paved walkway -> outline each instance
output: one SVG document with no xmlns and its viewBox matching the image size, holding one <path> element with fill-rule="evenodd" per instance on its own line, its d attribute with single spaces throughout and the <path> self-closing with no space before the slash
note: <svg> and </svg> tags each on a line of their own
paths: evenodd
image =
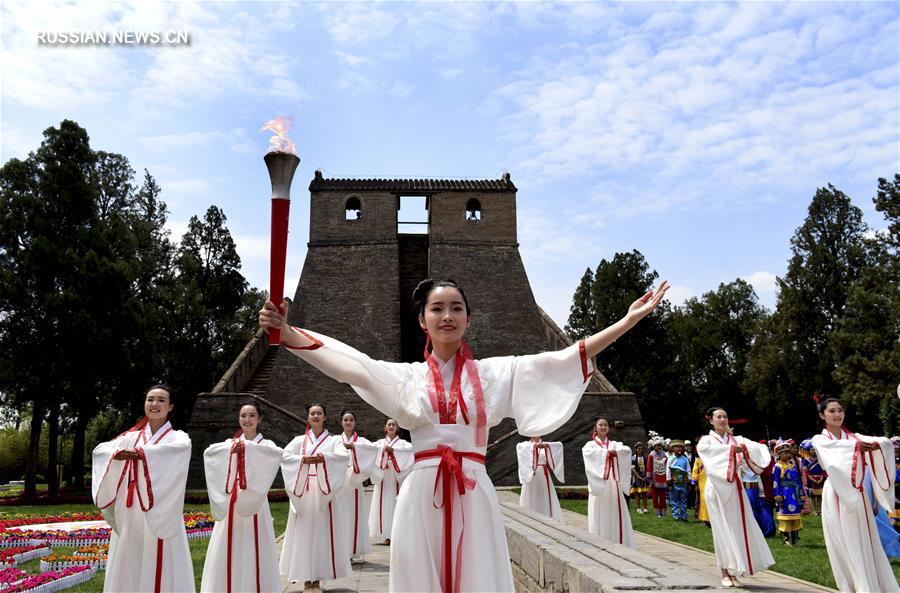
<svg viewBox="0 0 900 593">
<path fill-rule="evenodd" d="M 371 554 L 366 555 L 364 563 L 353 565 L 354 571 L 352 575 L 336 581 L 325 582 L 323 590 L 330 592 L 382 593 L 388 591 L 388 577 L 390 557 L 390 546 L 375 544 Z M 634 533 L 638 550 L 675 564 L 710 576 L 712 582 L 720 581 L 720 573 L 715 564 L 714 554 L 641 533 Z M 778 573 L 770 571 L 764 571 L 755 577 L 742 579 L 744 587 L 737 590 L 762 591 L 769 593 L 809 593 L 833 592 L 834 590 Z M 567 524 L 587 530 L 587 516 L 564 510 Z M 303 583 L 290 584 L 285 582 L 286 593 L 298 593 L 303 591 Z M 518 495 L 510 491 L 498 491 L 499 498 L 504 501 L 517 500 Z M 281 545 L 281 536 L 278 540 L 279 552 Z"/>
</svg>

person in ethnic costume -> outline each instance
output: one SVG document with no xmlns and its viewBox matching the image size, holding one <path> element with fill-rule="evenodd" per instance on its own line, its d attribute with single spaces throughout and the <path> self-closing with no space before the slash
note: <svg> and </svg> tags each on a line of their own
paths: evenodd
<svg viewBox="0 0 900 593">
<path fill-rule="evenodd" d="M 351 561 L 361 561 L 364 555 L 372 550 L 366 511 L 366 494 L 363 484 L 374 471 L 377 452 L 376 446 L 368 440 L 356 433 L 356 417 L 353 411 L 347 410 L 342 413 L 341 422 L 343 430 L 341 436 L 342 443 L 348 453 L 348 465 L 345 485 L 336 493 L 334 505 L 340 507 L 340 515 Z"/>
<path fill-rule="evenodd" d="M 666 498 L 669 456 L 663 449 L 665 441 L 661 436 L 651 431 L 651 437 L 648 442 L 651 449 L 647 459 L 648 480 L 654 508 L 657 517 L 665 517 L 666 507 Z"/>
<path fill-rule="evenodd" d="M 391 550 L 390 591 L 440 591 L 447 593 L 483 591 L 512 592 L 514 588 L 505 532 L 494 487 L 484 468 L 488 429 L 508 417 L 513 417 L 521 434 L 529 437 L 553 432 L 571 418 L 595 369 L 592 358 L 656 308 L 668 289 L 667 282 L 635 301 L 624 318 L 603 331 L 559 351 L 526 356 L 506 356 L 475 361 L 463 336 L 470 322 L 471 311 L 463 289 L 451 281 L 422 281 L 414 293 L 420 324 L 433 348 L 423 363 L 395 363 L 373 360 L 363 353 L 326 336 L 286 324 L 288 302 L 282 302 L 280 311 L 269 301 L 260 312 L 261 328 L 280 328 L 283 346 L 334 379 L 349 384 L 364 400 L 411 432 L 416 464 L 402 486 L 397 502 Z"/>
<path fill-rule="evenodd" d="M 697 457 L 695 452 L 693 450 L 693 446 L 691 440 L 684 440 L 684 454 L 688 461 L 688 474 L 689 480 L 687 498 L 687 509 L 694 509 L 696 505 L 695 489 L 690 482 L 690 475 L 691 475 L 694 463 Z"/>
<path fill-rule="evenodd" d="M 844 406 L 836 398 L 826 398 L 818 403 L 819 417 L 824 420 L 826 426 L 822 433 L 813 437 L 813 445 L 820 463 L 829 476 L 823 489 L 822 504 L 822 524 L 826 546 L 837 586 L 843 592 L 879 591 L 884 592 L 898 592 L 898 586 L 893 571 L 880 542 L 871 507 L 866 499 L 864 488 L 865 476 L 870 474 L 875 498 L 882 507 L 889 511 L 893 509 L 894 473 L 889 461 L 894 458 L 893 444 L 887 438 L 857 435 L 844 427 Z"/>
<path fill-rule="evenodd" d="M 202 575 L 201 593 L 237 592 L 280 593 L 283 589 L 278 569 L 274 528 L 268 502 L 268 491 L 280 467 L 283 451 L 271 441 L 263 438 L 257 429 L 262 416 L 257 402 L 247 402 L 239 408 L 240 431 L 233 438 L 209 446 L 204 453 L 205 476 L 212 514 L 216 520 L 208 547 Z"/>
<path fill-rule="evenodd" d="M 374 485 L 373 500 L 369 515 L 369 529 L 373 539 L 389 545 L 391 541 L 393 521 L 397 499 L 401 485 L 413 467 L 414 461 L 414 452 L 411 444 L 399 436 L 398 431 L 399 427 L 395 419 L 389 418 L 385 425 L 385 437 L 375 442 L 376 452 L 376 463 L 371 475 L 371 480 Z"/>
<path fill-rule="evenodd" d="M 695 499 L 696 499 L 695 518 L 705 523 L 708 528 L 710 524 L 704 495 L 706 483 L 706 474 L 703 465 L 702 459 L 697 454 L 692 470 L 691 483 L 696 492 Z"/>
<path fill-rule="evenodd" d="M 807 451 L 808 456 L 803 463 L 803 472 L 806 480 L 806 484 L 812 511 L 818 517 L 821 513 L 821 498 L 827 474 L 824 470 L 819 462 L 815 448 L 812 445 L 812 439 L 806 439 L 801 444 L 801 448 Z"/>
<path fill-rule="evenodd" d="M 669 495 L 673 519 L 680 521 L 687 521 L 687 495 L 689 487 L 691 470 L 690 463 L 684 452 L 684 441 L 677 439 L 670 441 L 670 451 L 674 454 L 667 466 L 667 481 L 669 488 Z"/>
<path fill-rule="evenodd" d="M 279 567 L 281 575 L 293 583 L 303 581 L 305 592 L 320 593 L 320 581 L 339 579 L 352 573 L 345 533 L 342 529 L 341 508 L 333 504 L 334 497 L 345 483 L 349 454 L 340 437 L 330 434 L 325 427 L 326 414 L 324 405 L 315 402 L 308 407 L 307 429 L 305 434 L 296 437 L 285 447 L 281 465 L 282 474 L 289 497 L 290 507 Z"/>
<path fill-rule="evenodd" d="M 99 444 L 93 451 L 92 486 L 93 499 L 112 529 L 103 591 L 117 593 L 126 591 L 135 593 L 194 592 L 195 586 L 192 563 L 183 517 L 184 496 L 191 452 L 191 441 L 186 433 L 174 429 L 167 419 L 173 408 L 171 388 L 164 385 L 156 385 L 145 392 L 144 418 L 129 430 L 110 441 Z"/>
<path fill-rule="evenodd" d="M 778 529 L 781 535 L 782 543 L 792 546 L 797 544 L 799 540 L 799 532 L 803 529 L 801 512 L 806 498 L 804 489 L 801 480 L 801 472 L 791 450 L 791 443 L 780 439 L 775 448 L 775 452 L 778 457 L 773 474 L 777 512 Z"/>
<path fill-rule="evenodd" d="M 561 523 L 565 523 L 552 479 L 551 472 L 559 481 L 564 483 L 564 467 L 563 446 L 561 442 L 543 442 L 540 437 L 534 437 L 528 441 L 517 444 L 518 473 L 521 489 L 519 505 L 549 517 Z"/>
<path fill-rule="evenodd" d="M 647 476 L 646 454 L 643 443 L 637 442 L 634 447 L 634 455 L 632 455 L 632 465 L 631 469 L 632 477 L 631 498 L 636 500 L 636 512 L 645 514 L 648 512 L 647 505 L 647 496 L 649 489 L 649 482 Z"/>
<path fill-rule="evenodd" d="M 631 521 L 624 495 L 630 490 L 631 449 L 620 442 L 609 439 L 609 424 L 606 418 L 597 418 L 592 439 L 585 444 L 582 450 L 589 490 L 588 513 L 589 531 L 605 539 L 634 548 L 635 546 Z"/>
<path fill-rule="evenodd" d="M 735 577 L 747 574 L 752 575 L 774 564 L 774 560 L 759 526 L 753 517 L 749 500 L 741 482 L 740 471 L 745 466 L 749 467 L 756 473 L 761 473 L 771 460 L 770 452 L 765 446 L 740 436 L 734 436 L 731 432 L 726 411 L 716 406 L 707 412 L 712 429 L 708 435 L 702 437 L 697 447 L 697 452 L 703 462 L 707 477 L 705 496 L 712 529 L 717 564 L 722 574 L 722 586 L 727 587 L 741 586 Z"/>
</svg>

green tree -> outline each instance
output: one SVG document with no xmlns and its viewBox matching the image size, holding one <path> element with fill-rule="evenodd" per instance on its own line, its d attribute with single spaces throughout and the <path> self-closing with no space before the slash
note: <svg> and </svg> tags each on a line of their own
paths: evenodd
<svg viewBox="0 0 900 593">
<path fill-rule="evenodd" d="M 667 328 L 670 312 L 668 302 L 664 302 L 654 314 L 646 319 L 604 351 L 596 361 L 604 374 L 619 390 L 635 392 L 643 414 L 654 414 L 661 409 L 672 410 L 672 414 L 667 413 L 659 427 L 665 431 L 683 427 L 688 414 L 682 407 L 671 407 L 671 401 L 679 392 L 678 381 L 672 371 L 673 354 Z M 619 320 L 632 302 L 654 287 L 659 275 L 650 269 L 643 255 L 637 250 L 625 253 L 616 253 L 611 260 L 602 259 L 594 274 L 589 298 L 587 292 L 586 274 L 576 294 L 579 302 L 573 303 L 573 309 L 591 312 L 591 317 L 569 318 L 568 333 L 574 339 L 581 339 Z"/>
<path fill-rule="evenodd" d="M 173 352 L 174 356 L 168 363 L 174 383 L 180 395 L 177 399 L 176 417 L 183 422 L 189 416 L 196 394 L 210 390 L 247 340 L 235 345 L 235 333 L 242 325 L 236 321 L 243 318 L 246 323 L 246 312 L 241 316 L 248 284 L 240 272 L 241 263 L 232 237 L 226 226 L 226 215 L 217 206 L 210 206 L 202 220 L 196 216 L 192 217 L 179 247 L 176 259 L 177 279 L 176 311 L 180 324 Z"/>
<path fill-rule="evenodd" d="M 597 321 L 593 303 L 593 292 L 594 276 L 591 269 L 587 268 L 574 295 L 569 317 L 564 331 L 571 336 L 588 336 L 596 332 L 595 325 Z"/>
<path fill-rule="evenodd" d="M 870 263 L 850 286 L 845 307 L 830 338 L 837 362 L 833 377 L 840 386 L 844 398 L 856 408 L 859 430 L 890 435 L 900 433 L 900 405 L 895 392 L 900 376 L 900 245 L 900 175 L 896 175 L 892 183 L 880 177 L 878 190 L 874 200 L 877 209 L 883 213 L 889 224 L 887 233 L 879 233 L 867 243 L 870 254 Z"/>
<path fill-rule="evenodd" d="M 751 346 L 767 316 L 751 285 L 740 278 L 727 284 L 720 284 L 717 290 L 704 293 L 701 297 L 688 299 L 682 307 L 676 307 L 672 312 L 670 328 L 675 351 L 677 375 L 685 380 L 682 403 L 694 412 L 696 428 L 703 429 L 701 420 L 704 411 L 713 405 L 722 405 L 733 418 L 743 417 L 757 420 L 756 425 L 762 426 L 759 410 L 743 385 Z"/>
<path fill-rule="evenodd" d="M 813 410 L 811 399 L 814 392 L 839 395 L 840 389 L 833 376 L 837 358 L 829 338 L 847 302 L 849 288 L 859 277 L 867 262 L 864 234 L 867 229 L 860 209 L 853 205 L 849 197 L 830 185 L 817 190 L 809 206 L 806 219 L 791 239 L 792 253 L 785 276 L 778 279 L 779 293 L 775 312 L 755 342 L 750 356 L 746 388 L 755 394 L 759 407 L 770 412 L 775 427 L 783 430 L 813 429 L 818 419 Z"/>
</svg>

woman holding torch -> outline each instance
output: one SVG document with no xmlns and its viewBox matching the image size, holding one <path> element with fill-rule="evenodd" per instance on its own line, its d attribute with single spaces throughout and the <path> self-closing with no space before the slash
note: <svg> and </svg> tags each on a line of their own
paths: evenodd
<svg viewBox="0 0 900 593">
<path fill-rule="evenodd" d="M 667 282 L 633 302 L 622 319 L 594 335 L 560 351 L 524 356 L 497 357 L 476 361 L 463 338 L 470 322 L 471 310 L 463 288 L 451 280 L 426 280 L 413 291 L 420 325 L 432 347 L 423 363 L 394 363 L 374 360 L 349 346 L 321 334 L 287 325 L 288 304 L 282 301 L 280 310 L 268 302 L 260 312 L 260 326 L 266 330 L 280 329 L 283 346 L 337 381 L 349 384 L 362 399 L 411 432 L 416 464 L 400 490 L 394 522 L 389 590 L 394 591 L 441 591 L 445 593 L 472 591 L 515 591 L 506 539 L 494 488 L 484 468 L 488 429 L 510 416 L 515 419 L 520 433 L 529 437 L 553 432 L 573 415 L 594 370 L 592 358 L 658 307 L 668 288 Z"/>
</svg>

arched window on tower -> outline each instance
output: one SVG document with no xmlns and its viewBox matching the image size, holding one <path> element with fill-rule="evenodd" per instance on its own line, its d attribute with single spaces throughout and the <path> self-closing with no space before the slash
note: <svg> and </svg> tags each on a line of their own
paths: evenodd
<svg viewBox="0 0 900 593">
<path fill-rule="evenodd" d="M 481 205 L 479 200 L 473 198 L 467 201 L 466 208 L 466 221 L 480 221 L 482 216 L 482 210 Z"/>
<path fill-rule="evenodd" d="M 355 197 L 350 197 L 347 201 L 345 205 L 345 220 L 356 220 L 361 218 L 361 204 L 359 198 Z"/>
</svg>

